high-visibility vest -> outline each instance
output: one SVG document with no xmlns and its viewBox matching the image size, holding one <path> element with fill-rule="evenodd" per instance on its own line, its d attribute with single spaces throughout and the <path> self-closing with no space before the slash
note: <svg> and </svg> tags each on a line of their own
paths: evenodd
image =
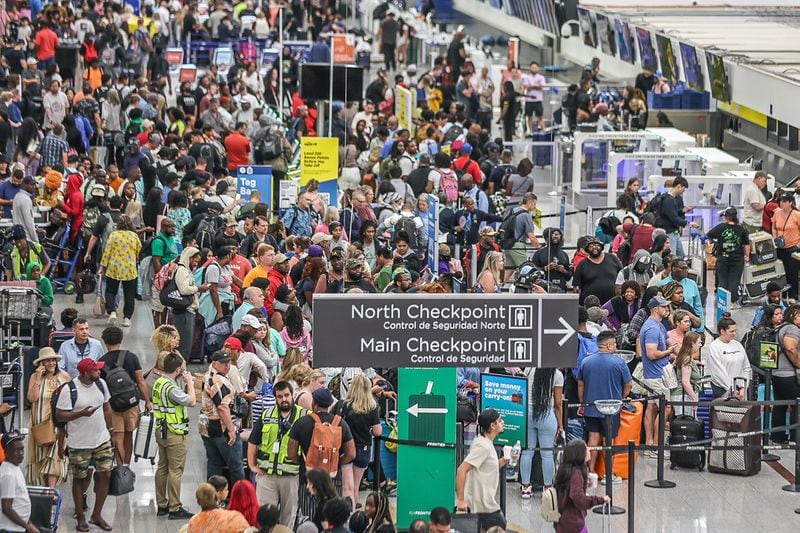
<svg viewBox="0 0 800 533">
<path fill-rule="evenodd" d="M 300 465 L 290 461 L 288 457 L 288 445 L 290 428 L 301 417 L 306 415 L 308 411 L 295 405 L 293 409 L 293 414 L 289 418 L 291 424 L 282 431 L 282 419 L 279 408 L 276 406 L 262 414 L 262 426 L 261 443 L 258 449 L 257 458 L 257 466 L 270 475 L 298 475 L 300 471 Z M 278 445 L 276 453 L 276 444 Z"/>
<path fill-rule="evenodd" d="M 167 377 L 161 376 L 156 381 L 153 386 L 152 397 L 152 401 L 154 408 L 154 416 L 160 428 L 165 424 L 168 431 L 177 435 L 187 435 L 189 427 L 189 421 L 185 406 L 179 404 L 172 401 L 169 396 L 169 392 L 177 387 L 174 381 Z"/>
</svg>

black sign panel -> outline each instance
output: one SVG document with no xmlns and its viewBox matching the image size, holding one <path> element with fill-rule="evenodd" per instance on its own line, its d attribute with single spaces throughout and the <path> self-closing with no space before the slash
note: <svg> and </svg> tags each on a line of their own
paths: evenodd
<svg viewBox="0 0 800 533">
<path fill-rule="evenodd" d="M 370 366 L 381 367 L 428 367 L 447 366 L 498 367 L 505 366 L 566 367 L 575 365 L 578 349 L 577 335 L 578 296 L 574 294 L 545 295 L 531 294 L 467 294 L 463 295 L 419 294 L 319 294 L 314 297 L 313 361 L 316 367 Z"/>
</svg>

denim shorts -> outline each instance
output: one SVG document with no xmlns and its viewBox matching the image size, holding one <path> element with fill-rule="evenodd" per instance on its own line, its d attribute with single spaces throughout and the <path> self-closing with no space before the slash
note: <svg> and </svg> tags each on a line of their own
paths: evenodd
<svg viewBox="0 0 800 533">
<path fill-rule="evenodd" d="M 355 458 L 352 463 L 354 467 L 363 468 L 367 468 L 372 460 L 372 450 L 371 444 L 363 447 L 359 446 L 356 447 L 356 454 Z"/>
</svg>

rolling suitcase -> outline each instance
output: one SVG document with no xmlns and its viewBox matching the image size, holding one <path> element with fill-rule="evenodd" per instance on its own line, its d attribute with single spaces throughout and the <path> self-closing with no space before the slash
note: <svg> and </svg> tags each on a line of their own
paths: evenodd
<svg viewBox="0 0 800 533">
<path fill-rule="evenodd" d="M 710 450 L 708 460 L 708 468 L 709 472 L 748 476 L 756 474 L 761 470 L 761 437 L 758 433 L 760 429 L 760 411 L 758 406 L 751 406 L 741 405 L 737 399 L 720 399 L 715 401 L 711 408 L 710 419 L 710 426 L 711 438 L 718 439 L 713 442 L 711 446 L 751 446 L 743 450 L 737 448 L 714 450 Z M 749 432 L 756 434 L 742 437 L 735 434 Z"/>
<path fill-rule="evenodd" d="M 696 418 L 704 424 L 704 439 L 710 439 L 710 406 L 699 406 L 696 410 Z M 710 402 L 714 400 L 713 391 L 709 388 L 704 388 L 699 394 L 699 402 Z"/>
<path fill-rule="evenodd" d="M 670 432 L 669 445 L 674 445 L 683 444 L 700 441 L 704 439 L 705 429 L 705 423 L 691 416 L 685 415 L 680 415 L 673 419 L 670 425 Z M 704 469 L 706 461 L 705 451 L 673 450 L 670 453 L 671 470 L 677 467 L 696 469 L 700 471 Z"/>
<path fill-rule="evenodd" d="M 150 460 L 151 464 L 155 464 L 155 459 L 157 451 L 157 445 L 155 436 L 156 426 L 156 420 L 152 413 L 140 413 L 139 425 L 136 433 L 134 445 L 134 456 L 136 462 L 140 458 Z"/>
</svg>

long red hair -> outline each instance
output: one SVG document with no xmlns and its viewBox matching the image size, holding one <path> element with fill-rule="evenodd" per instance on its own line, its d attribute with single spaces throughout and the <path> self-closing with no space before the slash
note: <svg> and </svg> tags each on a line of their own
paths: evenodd
<svg viewBox="0 0 800 533">
<path fill-rule="evenodd" d="M 251 482 L 247 480 L 239 480 L 233 486 L 230 495 L 228 510 L 239 511 L 251 526 L 259 527 L 257 516 L 259 505 L 255 489 Z"/>
</svg>

